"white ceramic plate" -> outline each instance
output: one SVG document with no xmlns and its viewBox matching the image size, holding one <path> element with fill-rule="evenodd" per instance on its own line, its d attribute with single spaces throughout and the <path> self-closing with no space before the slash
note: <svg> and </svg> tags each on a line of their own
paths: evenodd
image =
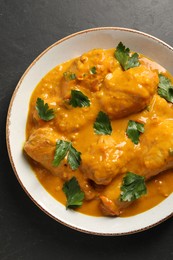
<svg viewBox="0 0 173 260">
<path fill-rule="evenodd" d="M 44 75 L 57 65 L 68 60 L 78 56 L 87 51 L 94 48 L 111 48 L 116 46 L 121 41 L 131 49 L 143 54 L 149 57 L 164 67 L 173 75 L 173 48 L 162 41 L 150 35 L 138 31 L 122 28 L 108 27 L 106 28 L 98 28 L 87 30 L 73 34 L 57 42 L 44 51 L 28 68 L 20 80 L 13 94 L 9 108 L 7 119 L 7 143 L 8 151 L 11 163 L 17 178 L 23 188 L 37 206 L 54 219 L 63 224 L 82 232 L 103 235 L 120 235 L 129 234 L 147 229 L 161 222 L 172 215 L 173 211 L 173 195 L 170 196 L 157 206 L 145 212 L 132 217 L 125 218 L 91 217 L 74 211 L 66 210 L 64 206 L 54 199 L 42 186 L 37 179 L 34 173 L 23 155 L 22 149 L 25 138 L 25 129 L 29 102 L 31 94 L 38 83 Z"/>
</svg>

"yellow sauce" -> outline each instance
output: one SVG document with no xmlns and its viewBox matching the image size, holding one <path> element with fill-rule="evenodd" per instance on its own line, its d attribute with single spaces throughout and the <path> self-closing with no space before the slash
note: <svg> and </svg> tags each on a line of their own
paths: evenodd
<svg viewBox="0 0 173 260">
<path fill-rule="evenodd" d="M 134 113 L 133 101 L 129 108 L 118 113 L 111 104 L 112 92 L 105 94 L 104 89 L 101 84 L 112 87 L 113 83 L 107 74 L 113 75 L 116 69 L 115 78 L 119 80 L 118 84 L 123 85 L 122 79 L 133 82 L 133 73 L 144 73 L 142 65 L 150 69 L 155 78 L 153 81 L 157 81 L 156 73 L 160 72 L 172 79 L 170 75 L 159 65 L 140 55 L 141 66 L 126 73 L 126 79 L 119 65 L 115 60 L 112 49 L 104 51 L 99 49 L 91 51 L 79 59 L 72 60 L 58 66 L 48 73 L 40 82 L 35 89 L 31 97 L 27 123 L 26 128 L 26 140 L 39 128 L 49 127 L 59 135 L 73 143 L 74 147 L 84 155 L 91 144 L 91 154 L 94 150 L 94 144 L 98 142 L 98 137 L 93 130 L 93 124 L 99 111 L 105 111 L 110 116 L 113 131 L 110 137 L 122 146 L 126 143 L 123 152 L 124 157 L 120 158 L 118 166 L 122 172 L 116 176 L 110 176 L 111 182 L 102 172 L 102 167 L 98 163 L 99 176 L 94 175 L 90 176 L 90 172 L 87 174 L 92 181 L 97 183 L 95 190 L 95 196 L 91 199 L 83 202 L 83 205 L 76 210 L 82 213 L 95 216 L 102 216 L 103 212 L 100 206 L 100 195 L 105 195 L 114 200 L 114 193 L 116 186 L 119 193 L 119 186 L 118 182 L 122 182 L 122 177 L 125 171 L 133 171 L 140 175 L 143 160 L 141 152 L 155 137 L 154 124 L 159 127 L 163 120 L 173 120 L 173 112 L 172 105 L 159 97 L 155 97 L 151 89 L 148 90 L 150 95 L 154 97 L 149 100 L 150 111 L 144 109 L 147 98 L 142 97 L 139 105 L 143 105 L 142 111 L 136 102 L 136 107 L 137 113 Z M 170 195 L 173 190 L 173 170 L 168 170 L 151 178 L 146 174 L 144 169 L 144 174 L 147 179 L 147 194 L 138 199 L 128 207 L 121 209 L 120 215 L 123 217 L 134 215 L 147 210 L 153 207 Z M 62 188 L 66 175 L 75 176 L 81 184 L 83 181 L 83 169 L 79 167 L 77 171 L 64 171 L 63 178 L 59 177 L 47 170 L 38 163 L 30 159 L 30 163 L 40 182 L 49 193 L 62 204 L 66 205 L 66 198 Z M 141 142 L 137 147 L 125 136 L 128 120 L 135 120 L 146 124 L 146 131 L 141 138 Z M 71 108 L 62 101 L 69 98 L 71 89 L 77 89 L 83 92 L 91 101 L 91 106 L 84 108 Z M 52 108 L 56 111 L 56 118 L 48 122 L 39 119 L 35 108 L 37 97 L 42 98 Z M 75 71 L 78 80 L 64 81 L 63 73 L 67 71 Z M 149 161 L 155 151 L 151 150 L 151 157 L 145 159 L 145 167 L 151 167 L 151 173 L 155 166 L 154 163 Z M 96 64 L 100 64 L 97 67 L 97 80 L 88 70 Z M 128 168 L 123 170 L 124 161 L 129 156 Z M 84 157 L 84 163 L 89 160 L 90 152 Z M 126 103 L 120 103 L 119 108 L 126 105 Z M 95 155 L 95 158 L 102 156 L 101 153 Z M 104 73 L 104 79 L 99 82 Z M 89 58 L 89 63 L 84 61 Z M 156 89 L 153 92 L 157 95 Z M 135 152 L 135 159 L 132 157 Z M 126 115 L 128 109 L 130 113 Z M 167 133 L 157 133 L 162 135 Z M 139 164 L 135 164 L 136 160 Z M 125 82 L 123 87 L 126 87 Z M 148 83 L 144 82 L 144 85 Z"/>
</svg>

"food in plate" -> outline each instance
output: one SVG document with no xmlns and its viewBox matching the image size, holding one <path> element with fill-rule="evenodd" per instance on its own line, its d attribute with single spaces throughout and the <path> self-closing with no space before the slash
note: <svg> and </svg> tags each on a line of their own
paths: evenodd
<svg viewBox="0 0 173 260">
<path fill-rule="evenodd" d="M 24 145 L 24 151 L 29 156 L 29 160 L 38 178 L 47 191 L 68 208 L 75 209 L 86 214 L 94 215 L 123 216 L 136 214 L 152 207 L 157 204 L 171 193 L 173 189 L 172 181 L 173 176 L 171 168 L 173 164 L 173 109 L 172 105 L 173 97 L 172 77 L 163 67 L 140 54 L 133 53 L 120 42 L 116 49 L 95 49 L 88 52 L 79 57 L 59 65 L 47 74 L 36 87 L 31 97 L 26 130 L 26 141 Z"/>
</svg>

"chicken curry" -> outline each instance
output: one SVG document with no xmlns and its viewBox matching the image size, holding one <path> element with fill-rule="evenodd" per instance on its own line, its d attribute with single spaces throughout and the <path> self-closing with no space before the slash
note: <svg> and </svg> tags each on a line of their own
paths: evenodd
<svg viewBox="0 0 173 260">
<path fill-rule="evenodd" d="M 85 214 L 97 216 L 128 216 L 140 213 L 153 207 L 159 203 L 173 191 L 173 138 L 173 88 L 172 84 L 173 80 L 170 74 L 162 67 L 141 54 L 133 53 L 120 42 L 116 49 L 95 49 L 88 52 L 79 57 L 59 65 L 49 72 L 36 87 L 31 97 L 26 128 L 26 141 L 24 145 L 24 150 L 35 173 L 41 183 L 51 195 L 68 208 L 74 209 Z"/>
</svg>

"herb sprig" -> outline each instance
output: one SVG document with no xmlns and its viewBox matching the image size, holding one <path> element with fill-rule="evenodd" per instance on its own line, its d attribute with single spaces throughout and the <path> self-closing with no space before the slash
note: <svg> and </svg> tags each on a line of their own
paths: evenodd
<svg viewBox="0 0 173 260">
<path fill-rule="evenodd" d="M 139 59 L 139 55 L 136 53 L 135 53 L 130 56 L 130 49 L 125 47 L 121 41 L 116 48 L 115 53 L 115 57 L 119 62 L 121 66 L 124 70 L 127 70 L 134 67 L 138 67 L 140 64 Z"/>
<path fill-rule="evenodd" d="M 159 78 L 158 93 L 160 96 L 169 102 L 173 103 L 173 86 L 170 79 L 165 76 L 161 74 L 159 74 Z"/>
<path fill-rule="evenodd" d="M 129 137 L 134 144 L 138 144 L 139 142 L 139 137 L 141 133 L 144 133 L 144 124 L 136 122 L 132 120 L 129 120 L 128 125 L 126 131 L 127 136 Z"/>
<path fill-rule="evenodd" d="M 69 181 L 65 182 L 63 186 L 63 191 L 65 194 L 67 198 L 66 208 L 75 208 L 81 206 L 83 202 L 84 197 L 84 193 L 81 189 L 77 180 L 76 177 L 72 177 Z"/>
<path fill-rule="evenodd" d="M 55 117 L 54 111 L 53 109 L 49 109 L 49 105 L 46 103 L 43 102 L 45 101 L 40 98 L 37 98 L 36 105 L 36 109 L 40 118 L 45 121 L 49 121 Z"/>
<path fill-rule="evenodd" d="M 76 170 L 79 166 L 81 161 L 81 153 L 76 150 L 72 145 L 72 143 L 67 141 L 62 140 L 58 140 L 56 143 L 55 153 L 54 155 L 53 166 L 58 167 L 60 163 L 65 157 L 67 154 L 67 162 L 69 166 L 70 166 L 72 170 Z"/>
<path fill-rule="evenodd" d="M 90 106 L 90 102 L 89 98 L 80 91 L 78 90 L 71 90 L 71 97 L 69 103 L 71 105 L 74 107 L 88 107 Z"/>
<path fill-rule="evenodd" d="M 94 127 L 93 125 L 95 133 L 99 135 L 111 135 L 112 131 L 112 128 L 111 123 L 108 116 L 104 112 L 100 111 L 97 116 L 96 121 L 94 123 Z"/>
<path fill-rule="evenodd" d="M 120 200 L 123 201 L 133 201 L 139 198 L 143 195 L 147 193 L 147 190 L 144 177 L 142 176 L 140 176 L 131 172 L 127 172 L 127 173 L 123 179 L 123 181 L 122 185 L 120 189 L 121 189 Z"/>
</svg>

